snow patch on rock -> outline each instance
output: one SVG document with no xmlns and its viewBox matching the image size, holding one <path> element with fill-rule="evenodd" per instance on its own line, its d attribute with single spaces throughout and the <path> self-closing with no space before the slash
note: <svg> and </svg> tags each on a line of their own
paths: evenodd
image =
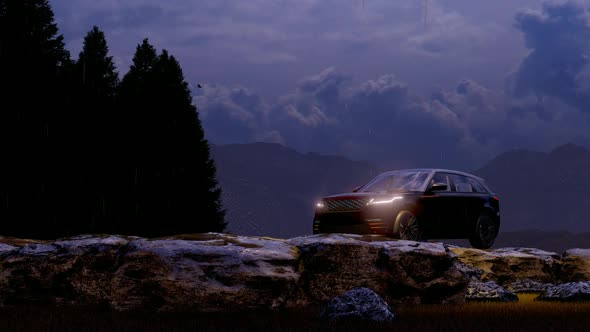
<svg viewBox="0 0 590 332">
<path fill-rule="evenodd" d="M 379 235 L 336 234 L 315 234 L 317 235 L 297 237 L 287 240 L 288 244 L 302 248 L 313 248 L 317 250 L 326 245 L 356 245 L 369 246 L 377 248 L 390 249 L 405 253 L 411 252 L 444 255 L 449 255 L 448 251 L 443 243 L 439 242 L 420 242 L 387 238 Z"/>
<path fill-rule="evenodd" d="M 590 260 L 590 249 L 584 249 L 576 248 L 574 249 L 570 249 L 564 252 L 563 257 L 565 258 L 571 256 L 575 256 L 586 259 Z"/>
<path fill-rule="evenodd" d="M 501 257 L 513 257 L 536 258 L 541 258 L 549 260 L 554 259 L 559 259 L 560 255 L 554 252 L 545 251 L 540 249 L 533 248 L 515 247 L 507 247 L 489 251 L 494 255 Z"/>
<path fill-rule="evenodd" d="M 17 247 L 2 243 L 0 243 L 0 254 L 14 250 L 18 249 Z"/>
<path fill-rule="evenodd" d="M 58 248 L 52 244 L 34 243 L 33 243 L 25 245 L 19 251 L 20 254 L 29 255 L 46 255 L 57 251 Z"/>
</svg>

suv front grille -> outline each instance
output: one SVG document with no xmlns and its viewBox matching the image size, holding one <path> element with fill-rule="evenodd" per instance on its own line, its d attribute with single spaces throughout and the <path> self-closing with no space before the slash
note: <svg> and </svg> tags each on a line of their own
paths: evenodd
<svg viewBox="0 0 590 332">
<path fill-rule="evenodd" d="M 344 200 L 327 200 L 326 203 L 327 210 L 332 212 L 337 211 L 335 212 L 342 211 L 352 211 L 359 210 L 366 205 L 367 201 L 362 199 L 346 199 Z"/>
</svg>

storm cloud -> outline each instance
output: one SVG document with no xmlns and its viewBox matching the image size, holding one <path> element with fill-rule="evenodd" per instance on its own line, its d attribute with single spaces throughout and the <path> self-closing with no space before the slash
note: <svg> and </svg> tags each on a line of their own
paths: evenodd
<svg viewBox="0 0 590 332">
<path fill-rule="evenodd" d="M 300 80 L 297 88 L 270 105 L 254 94 L 249 97 L 254 103 L 237 102 L 236 93 L 212 94 L 206 93 L 195 99 L 203 111 L 202 116 L 208 137 L 215 141 L 216 136 L 227 138 L 237 133 L 248 133 L 240 140 L 252 142 L 259 140 L 278 142 L 301 151 L 344 155 L 356 159 L 370 160 L 389 167 L 450 167 L 470 170 L 479 166 L 495 155 L 508 149 L 524 147 L 543 150 L 570 140 L 587 139 L 585 127 L 580 124 L 590 125 L 590 120 L 585 113 L 552 96 L 547 96 L 541 101 L 535 98 L 515 98 L 507 94 L 489 89 L 472 80 L 466 79 L 459 81 L 453 90 L 441 90 L 426 97 L 414 92 L 409 86 L 390 74 L 358 83 L 350 76 L 331 67 Z"/>
<path fill-rule="evenodd" d="M 368 160 L 394 167 L 445 167 L 472 170 L 497 154 L 513 148 L 527 148 L 545 151 L 568 141 L 590 144 L 586 128 L 590 125 L 590 114 L 585 106 L 590 100 L 590 67 L 588 63 L 590 32 L 588 16 L 581 2 L 567 1 L 505 0 L 482 2 L 468 0 L 431 0 L 426 17 L 422 1 L 408 0 L 304 0 L 233 0 L 173 1 L 139 0 L 78 1 L 52 0 L 57 19 L 73 54 L 77 54 L 84 33 L 95 23 L 104 29 L 121 74 L 125 73 L 136 44 L 146 37 L 159 49 L 166 48 L 179 59 L 190 84 L 200 83 L 204 88 L 194 90 L 194 98 L 208 138 L 216 144 L 262 141 L 280 143 L 304 152 L 311 151 Z"/>
<path fill-rule="evenodd" d="M 532 94 L 540 98 L 544 96 L 554 96 L 569 104 L 579 107 L 586 105 L 590 100 L 588 80 L 586 74 L 590 52 L 590 17 L 580 2 L 552 2 L 544 2 L 541 12 L 529 10 L 519 13 L 516 17 L 516 27 L 524 33 L 525 45 L 531 51 L 524 59 L 512 78 L 511 87 L 513 93 L 517 96 Z"/>
<path fill-rule="evenodd" d="M 518 39 L 505 32 L 511 28 L 458 11 L 449 0 L 431 1 L 426 19 L 422 1 L 356 0 L 256 0 L 252 1 L 232 0 L 206 0 L 200 1 L 178 0 L 165 1 L 149 0 L 106 0 L 102 1 L 84 0 L 75 1 L 51 0 L 58 22 L 73 53 L 78 54 L 85 33 L 95 24 L 104 29 L 121 74 L 125 73 L 130 63 L 135 45 L 147 37 L 159 48 L 166 48 L 179 59 L 189 78 L 195 81 L 255 87 L 265 96 L 277 97 L 294 88 L 301 77 L 311 75 L 331 66 L 345 69 L 359 79 L 365 80 L 391 72 L 416 88 L 425 89 L 437 84 L 444 85 L 460 79 L 461 72 L 470 71 L 474 79 L 490 76 L 491 68 L 502 66 L 499 62 L 485 56 L 494 48 L 498 37 Z M 519 50 L 504 53 L 517 54 Z M 500 74 L 494 80 L 499 81 Z"/>
<path fill-rule="evenodd" d="M 203 88 L 196 90 L 197 94 L 194 97 L 200 117 L 207 132 L 208 138 L 217 144 L 227 144 L 259 141 L 286 144 L 277 131 L 264 131 L 268 127 L 268 115 L 269 107 L 265 101 L 256 93 L 242 86 L 227 87 L 220 85 L 203 85 Z"/>
</svg>

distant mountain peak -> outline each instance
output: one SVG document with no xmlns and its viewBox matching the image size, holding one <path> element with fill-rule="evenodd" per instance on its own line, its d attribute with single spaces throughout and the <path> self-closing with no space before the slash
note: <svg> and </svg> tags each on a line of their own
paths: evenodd
<svg viewBox="0 0 590 332">
<path fill-rule="evenodd" d="M 279 237 L 291 237 L 311 233 L 311 224 L 317 199 L 329 194 L 334 194 L 348 191 L 366 182 L 376 175 L 375 166 L 367 162 L 350 160 L 344 157 L 313 153 L 303 153 L 279 144 L 257 142 L 256 143 L 221 145 L 215 146 L 212 152 L 217 167 L 218 181 L 223 191 L 222 196 L 224 207 L 227 211 L 228 230 L 235 233 Z"/>
<path fill-rule="evenodd" d="M 582 146 L 570 142 L 556 147 L 548 153 L 525 150 L 514 150 L 506 152 L 493 159 L 482 168 L 474 173 L 484 178 L 487 182 L 502 199 L 502 231 L 528 228 L 551 229 L 563 229 L 572 232 L 586 232 L 590 229 L 590 225 L 587 221 L 587 207 L 590 201 L 590 151 Z"/>
<path fill-rule="evenodd" d="M 573 155 L 577 155 L 586 154 L 590 152 L 589 150 L 582 146 L 569 142 L 565 144 L 557 147 L 552 150 L 549 154 L 550 155 L 567 155 L 565 156 Z"/>
<path fill-rule="evenodd" d="M 247 143 L 235 143 L 219 145 L 217 146 L 230 147 L 269 147 L 283 149 L 291 149 L 279 143 L 263 142 L 249 142 Z"/>
<path fill-rule="evenodd" d="M 511 169 L 515 168 L 530 169 L 533 167 L 538 168 L 541 164 L 549 161 L 553 163 L 578 163 L 585 160 L 590 160 L 590 150 L 580 145 L 570 142 L 556 147 L 548 153 L 531 150 L 530 149 L 520 148 L 509 150 L 498 155 L 487 163 L 481 168 L 473 172 L 476 174 L 486 173 L 491 169 Z"/>
<path fill-rule="evenodd" d="M 501 159 L 512 156 L 529 155 L 544 154 L 541 152 L 525 148 L 513 148 L 500 153 L 491 159 L 490 162 L 497 159 Z"/>
<path fill-rule="evenodd" d="M 492 159 L 481 168 L 473 172 L 475 174 L 485 174 L 488 170 L 495 169 L 508 169 L 512 168 L 516 165 L 534 165 L 542 161 L 546 158 L 547 154 L 542 152 L 522 148 L 509 150 L 498 155 Z"/>
</svg>

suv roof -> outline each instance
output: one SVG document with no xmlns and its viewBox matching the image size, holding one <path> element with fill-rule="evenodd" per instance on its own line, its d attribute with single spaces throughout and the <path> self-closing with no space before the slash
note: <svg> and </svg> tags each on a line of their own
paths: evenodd
<svg viewBox="0 0 590 332">
<path fill-rule="evenodd" d="M 417 171 L 433 173 L 436 172 L 441 172 L 457 174 L 475 178 L 481 181 L 484 181 L 484 179 L 472 174 L 460 171 L 447 169 L 431 168 L 415 168 L 413 169 L 403 169 L 391 171 L 389 171 L 381 173 L 382 174 L 390 174 L 398 172 L 407 171 L 414 171 L 419 172 Z"/>
</svg>

